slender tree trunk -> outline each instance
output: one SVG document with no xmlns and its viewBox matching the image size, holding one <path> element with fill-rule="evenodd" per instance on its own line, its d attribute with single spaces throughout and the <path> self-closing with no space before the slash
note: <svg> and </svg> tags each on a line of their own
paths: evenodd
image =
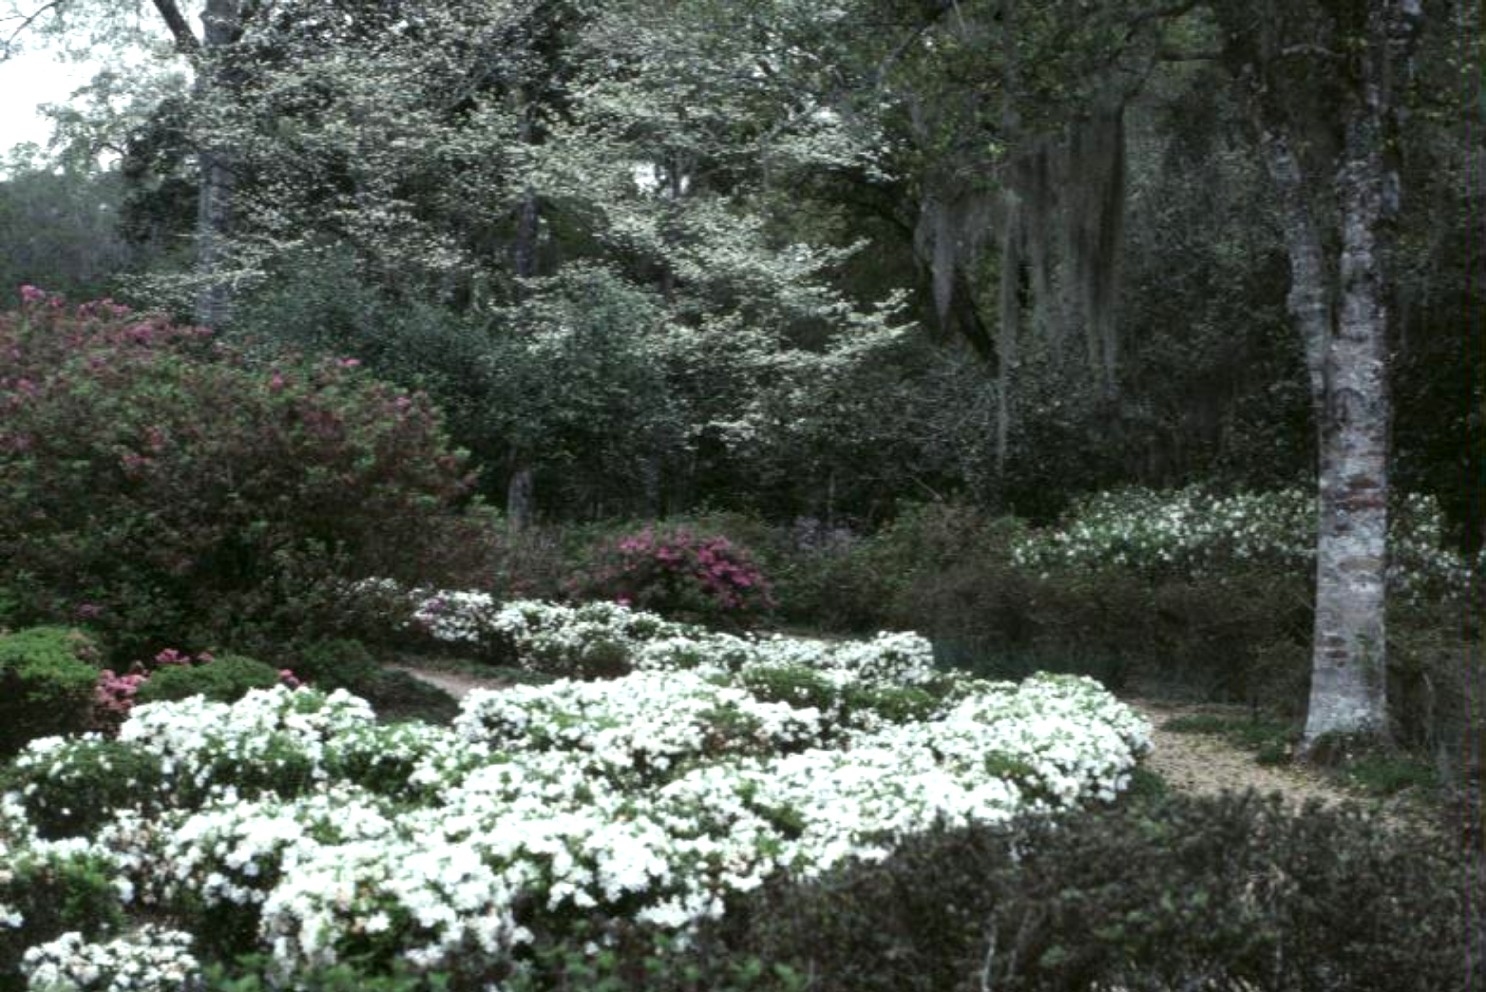
<svg viewBox="0 0 1486 992">
<path fill-rule="evenodd" d="M 523 530 L 529 527 L 534 519 L 534 473 L 530 466 L 514 452 L 512 462 L 513 466 L 508 483 L 507 492 L 507 525 L 513 530 Z"/>
<path fill-rule="evenodd" d="M 1320 528 L 1317 552 L 1317 605 L 1311 697 L 1305 734 L 1307 747 L 1331 731 L 1386 733 L 1386 585 L 1390 427 L 1388 316 L 1384 301 L 1385 243 L 1397 179 L 1388 162 L 1387 143 L 1401 96 L 1392 92 L 1396 74 L 1402 78 L 1421 12 L 1416 0 L 1373 4 L 1367 16 L 1371 52 L 1363 57 L 1346 118 L 1343 160 L 1335 181 L 1342 213 L 1339 270 L 1340 308 L 1326 354 L 1327 395 L 1321 426 L 1321 447 L 1326 456 L 1320 479 Z"/>
<path fill-rule="evenodd" d="M 195 321 L 203 326 L 217 327 L 226 321 L 230 305 L 228 285 L 221 272 L 225 255 L 225 244 L 232 227 L 232 202 L 235 183 L 230 149 L 215 141 L 208 141 L 198 155 L 200 178 L 196 232 L 196 269 L 201 282 L 195 306 Z M 241 32 L 240 0 L 208 0 L 203 16 L 203 48 L 208 59 L 198 68 L 198 96 L 211 88 L 206 73 L 214 73 L 216 85 L 231 85 L 230 75 L 209 64 L 213 51 L 231 45 Z"/>
<path fill-rule="evenodd" d="M 516 228 L 512 254 L 515 275 L 520 279 L 532 278 L 537 272 L 537 247 L 539 231 L 539 206 L 536 190 L 529 185 L 523 189 L 516 210 Z M 522 105 L 519 139 L 522 144 L 530 145 L 535 143 L 534 109 L 529 97 Z"/>
<path fill-rule="evenodd" d="M 1326 388 L 1320 430 L 1316 613 L 1312 682 L 1305 737 L 1308 746 L 1331 731 L 1386 733 L 1386 594 L 1388 471 L 1390 404 L 1388 384 L 1387 319 L 1381 298 L 1382 268 L 1377 232 L 1381 212 L 1383 172 L 1378 142 L 1367 135 L 1348 135 L 1349 157 L 1340 177 L 1343 208 L 1343 237 L 1340 264 L 1340 312 L 1325 355 Z M 1367 131 L 1368 122 L 1353 120 L 1348 131 Z"/>
</svg>

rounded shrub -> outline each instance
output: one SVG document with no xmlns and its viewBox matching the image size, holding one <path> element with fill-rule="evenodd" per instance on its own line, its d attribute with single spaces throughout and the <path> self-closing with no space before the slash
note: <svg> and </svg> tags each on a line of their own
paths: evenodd
<svg viewBox="0 0 1486 992">
<path fill-rule="evenodd" d="M 96 662 L 98 652 L 95 643 L 83 632 L 60 627 L 38 627 L 0 635 L 0 754 L 13 753 L 33 738 L 82 730 L 87 724 L 99 671 Z"/>
<path fill-rule="evenodd" d="M 96 734 L 69 739 L 63 746 L 26 749 L 0 775 L 0 790 L 18 794 L 28 822 L 43 839 L 84 836 L 100 828 L 118 810 L 142 805 L 141 797 L 151 796 L 164 779 L 159 756 Z"/>
<path fill-rule="evenodd" d="M 24 986 L 18 980 L 23 953 L 29 948 L 72 931 L 92 938 L 118 929 L 124 922 L 122 903 L 108 860 L 97 852 L 86 851 L 38 853 L 28 853 L 0 865 L 0 918 L 8 916 L 9 925 L 0 925 L 0 991 L 19 992 Z"/>
<path fill-rule="evenodd" d="M 0 552 L 9 613 L 27 622 L 83 618 L 109 636 L 115 657 L 140 657 L 171 643 L 251 643 L 248 633 L 276 634 L 308 627 L 345 581 L 371 574 L 405 578 L 428 564 L 426 552 L 473 485 L 462 454 L 449 448 L 439 415 L 426 398 L 371 379 L 350 359 L 309 362 L 290 356 L 275 362 L 218 344 L 207 331 L 136 316 L 114 305 L 54 306 L 35 302 L 0 317 L 0 352 L 7 357 L 0 378 Z"/>
<path fill-rule="evenodd" d="M 364 644 L 359 641 L 341 638 L 311 640 L 290 650 L 292 669 L 297 677 L 323 691 L 343 689 L 362 696 L 366 689 L 379 680 L 382 670 Z"/>
<path fill-rule="evenodd" d="M 297 677 L 323 693 L 343 689 L 369 702 L 380 718 L 386 721 L 423 720 L 432 723 L 448 723 L 458 712 L 458 703 L 449 693 L 404 671 L 379 664 L 365 645 L 359 641 L 341 638 L 312 640 L 290 650 L 291 669 Z"/>
<path fill-rule="evenodd" d="M 205 664 L 167 666 L 156 671 L 139 687 L 135 699 L 140 703 L 180 700 L 194 696 L 201 696 L 213 701 L 229 703 L 241 698 L 250 690 L 271 688 L 282 680 L 279 670 L 258 660 L 238 655 L 222 655 Z"/>
<path fill-rule="evenodd" d="M 650 527 L 601 545 L 594 554 L 592 564 L 569 580 L 569 590 L 580 599 L 605 599 L 672 618 L 750 625 L 775 606 L 770 585 L 748 551 L 724 537 L 698 535 L 684 527 L 661 529 Z"/>
</svg>

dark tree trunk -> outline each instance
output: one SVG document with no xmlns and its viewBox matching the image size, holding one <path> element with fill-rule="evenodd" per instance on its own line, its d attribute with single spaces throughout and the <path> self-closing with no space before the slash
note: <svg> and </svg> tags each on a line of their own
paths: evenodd
<svg viewBox="0 0 1486 992">
<path fill-rule="evenodd" d="M 527 528 L 534 522 L 534 473 L 530 467 L 517 459 L 513 458 L 513 467 L 508 484 L 507 493 L 507 519 L 509 527 L 514 530 L 522 530 Z"/>
<path fill-rule="evenodd" d="M 227 281 L 222 275 L 226 243 L 232 228 L 232 201 L 235 184 L 231 148 L 216 140 L 206 143 L 198 154 L 200 177 L 196 239 L 196 268 L 200 282 L 195 309 L 196 323 L 215 328 L 226 321 L 231 301 Z M 213 52 L 234 43 L 241 33 L 240 0 L 207 0 L 203 18 L 203 50 L 206 57 L 198 68 L 198 93 L 205 92 L 211 85 L 232 86 L 232 73 L 211 64 Z"/>
</svg>

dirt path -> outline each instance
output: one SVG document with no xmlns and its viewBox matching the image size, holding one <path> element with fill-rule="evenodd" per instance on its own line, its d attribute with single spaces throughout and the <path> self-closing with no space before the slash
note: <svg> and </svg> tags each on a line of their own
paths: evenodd
<svg viewBox="0 0 1486 992">
<path fill-rule="evenodd" d="M 1331 805 L 1356 797 L 1316 772 L 1297 766 L 1271 766 L 1258 764 L 1253 753 L 1243 750 L 1214 735 L 1172 732 L 1162 729 L 1166 723 L 1178 717 L 1211 711 L 1207 707 L 1170 705 L 1137 699 L 1125 700 L 1152 723 L 1153 752 L 1147 759 L 1147 766 L 1162 777 L 1174 791 L 1197 795 L 1253 789 L 1262 794 L 1281 793 L 1289 807 L 1299 808 L 1312 798 Z"/>
<path fill-rule="evenodd" d="M 513 683 L 503 679 L 474 676 L 448 671 L 441 671 L 404 664 L 393 664 L 384 666 L 390 670 L 401 671 L 421 681 L 445 691 L 456 700 L 462 700 L 471 690 L 479 688 L 492 689 L 509 688 Z"/>
</svg>

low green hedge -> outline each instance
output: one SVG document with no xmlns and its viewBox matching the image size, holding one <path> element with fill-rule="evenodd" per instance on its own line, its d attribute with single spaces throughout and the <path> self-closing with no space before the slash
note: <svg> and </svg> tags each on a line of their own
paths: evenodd
<svg viewBox="0 0 1486 992">
<path fill-rule="evenodd" d="M 199 695 L 214 701 L 231 703 L 253 689 L 269 688 L 281 681 L 278 670 L 263 662 L 242 655 L 221 655 L 207 664 L 170 666 L 157 670 L 139 688 L 136 701 L 142 703 L 176 700 Z"/>
<path fill-rule="evenodd" d="M 33 738 L 80 731 L 87 726 L 99 671 L 96 662 L 99 652 L 94 642 L 83 632 L 59 627 L 36 627 L 0 635 L 0 756 L 16 752 Z"/>
</svg>

